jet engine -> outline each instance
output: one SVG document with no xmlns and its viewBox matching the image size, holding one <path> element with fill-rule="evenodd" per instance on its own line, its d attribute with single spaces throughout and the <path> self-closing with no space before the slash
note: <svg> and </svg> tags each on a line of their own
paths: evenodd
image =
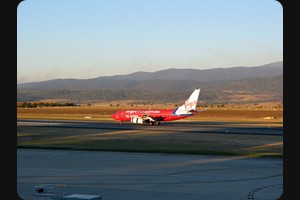
<svg viewBox="0 0 300 200">
<path fill-rule="evenodd" d="M 132 117 L 131 119 L 131 123 L 139 124 L 143 124 L 144 122 L 143 118 L 139 117 Z"/>
</svg>

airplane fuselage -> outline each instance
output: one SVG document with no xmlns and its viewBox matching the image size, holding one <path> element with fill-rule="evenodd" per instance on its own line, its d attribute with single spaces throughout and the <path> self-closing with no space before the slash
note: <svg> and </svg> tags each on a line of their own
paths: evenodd
<svg viewBox="0 0 300 200">
<path fill-rule="evenodd" d="M 192 116 L 197 112 L 195 111 L 190 114 L 179 115 L 175 114 L 176 109 L 149 109 L 133 109 L 129 110 L 121 110 L 112 115 L 112 117 L 116 120 L 121 122 L 124 121 L 131 121 L 135 116 L 135 118 L 139 117 L 140 118 L 146 115 L 148 115 L 152 117 L 154 119 L 158 121 L 170 121 L 177 120 L 185 118 Z"/>
</svg>

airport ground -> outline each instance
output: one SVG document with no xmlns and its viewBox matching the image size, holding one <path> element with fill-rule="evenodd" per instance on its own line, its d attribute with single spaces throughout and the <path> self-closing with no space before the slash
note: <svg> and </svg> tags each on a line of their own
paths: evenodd
<svg viewBox="0 0 300 200">
<path fill-rule="evenodd" d="M 17 154 L 18 158 L 17 179 L 17 190 L 20 197 L 25 200 L 45 199 L 49 198 L 35 196 L 35 186 L 46 184 L 58 184 L 67 185 L 64 189 L 65 195 L 78 194 L 83 194 L 101 196 L 103 200 L 165 200 L 169 199 L 180 200 L 243 200 L 255 199 L 260 200 L 274 200 L 280 197 L 283 191 L 283 164 L 282 159 L 274 158 L 250 158 L 238 156 L 220 156 L 176 154 L 111 152 L 96 151 L 25 149 L 18 149 Z"/>
<path fill-rule="evenodd" d="M 283 153 L 283 130 L 277 123 L 239 122 L 186 121 L 166 122 L 158 126 L 153 126 L 127 123 L 121 124 L 116 122 L 98 121 L 50 120 L 30 119 L 19 119 L 17 129 L 17 142 L 18 148 L 31 148 L 92 150 L 134 152 L 169 153 L 202 154 L 219 155 L 239 155 L 255 157 L 282 157 Z"/>
<path fill-rule="evenodd" d="M 117 111 L 121 109 L 127 109 L 146 108 L 148 107 L 124 106 L 112 106 L 105 104 L 104 105 L 94 106 L 87 106 L 65 107 L 48 107 L 26 108 L 17 108 L 17 118 L 23 119 L 27 118 L 34 119 L 65 119 L 99 121 L 112 121 L 111 115 Z M 192 117 L 188 118 L 188 120 L 205 121 L 209 120 L 216 121 L 251 121 L 268 122 L 280 122 L 282 126 L 283 118 L 283 112 L 282 108 L 274 107 L 257 107 L 243 106 L 219 107 L 215 106 L 213 107 L 197 107 L 197 110 L 205 110 Z M 171 109 L 175 106 L 158 105 L 152 105 L 151 107 L 156 108 Z"/>
<path fill-rule="evenodd" d="M 159 126 L 153 126 L 130 124 L 121 125 L 111 120 L 110 116 L 115 110 L 100 110 L 89 108 L 60 108 L 32 109 L 18 109 L 17 142 L 18 147 L 17 152 L 18 172 L 17 176 L 18 194 L 24 199 L 32 199 L 35 185 L 50 183 L 67 184 L 66 193 L 77 193 L 101 194 L 104 200 L 109 199 L 199 199 L 276 199 L 281 195 L 283 187 L 283 127 L 282 110 L 269 109 L 263 110 L 215 109 L 207 110 L 190 119 L 163 123 Z"/>
</svg>

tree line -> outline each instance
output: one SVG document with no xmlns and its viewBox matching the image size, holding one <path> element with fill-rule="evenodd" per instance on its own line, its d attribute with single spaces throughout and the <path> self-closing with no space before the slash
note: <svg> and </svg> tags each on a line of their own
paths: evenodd
<svg viewBox="0 0 300 200">
<path fill-rule="evenodd" d="M 27 102 L 24 102 L 17 104 L 17 108 L 27 108 L 42 107 L 51 107 L 66 106 L 77 106 L 76 104 L 72 103 L 48 103 L 44 102 L 34 103 Z"/>
</svg>

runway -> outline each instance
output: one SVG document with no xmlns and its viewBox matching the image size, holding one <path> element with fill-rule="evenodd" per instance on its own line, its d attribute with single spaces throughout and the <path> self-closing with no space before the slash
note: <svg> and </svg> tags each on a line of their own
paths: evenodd
<svg viewBox="0 0 300 200">
<path fill-rule="evenodd" d="M 39 199 L 34 196 L 34 186 L 45 184 L 62 184 L 66 185 L 64 191 L 66 195 L 77 194 L 97 195 L 102 197 L 103 200 L 162 200 L 172 199 L 177 200 L 232 200 L 253 199 L 274 200 L 280 197 L 283 191 L 283 163 L 282 159 L 276 158 L 248 158 L 237 156 L 222 156 L 188 155 L 141 153 L 107 152 L 86 151 L 57 150 L 17 149 L 17 191 L 19 196 L 25 200 Z M 41 196 L 40 199 L 48 199 Z"/>
<path fill-rule="evenodd" d="M 150 126 L 147 124 L 134 124 L 128 123 L 120 124 L 116 122 L 106 122 L 102 121 L 98 122 L 92 121 L 81 121 L 59 120 L 26 120 L 22 119 L 17 121 L 18 125 L 27 126 L 44 126 L 49 127 L 72 128 L 101 129 L 112 130 L 147 130 L 162 131 L 166 130 L 171 131 L 182 131 L 192 133 L 204 133 L 233 134 L 241 134 L 264 135 L 283 135 L 283 128 L 276 124 L 256 123 L 254 127 L 251 123 L 239 122 L 218 122 L 184 121 L 168 122 L 162 123 L 158 126 Z"/>
<path fill-rule="evenodd" d="M 240 156 L 220 156 L 152 153 L 134 153 L 99 151 L 59 150 L 17 149 L 17 190 L 20 197 L 25 200 L 37 199 L 34 194 L 34 186 L 44 184 L 66 184 L 65 194 L 80 194 L 101 195 L 103 200 L 164 200 L 168 199 L 183 200 L 208 200 L 215 199 L 225 200 L 256 199 L 273 200 L 279 198 L 283 190 L 283 158 L 248 158 Z M 271 135 L 276 138 L 283 136 L 283 129 L 279 124 L 265 123 L 228 122 L 188 121 L 167 122 L 157 126 L 142 125 L 126 123 L 121 125 L 115 122 L 78 121 L 60 120 L 17 120 L 18 126 L 47 127 L 56 127 L 70 129 L 96 129 L 99 133 L 115 131 L 145 130 L 166 131 L 171 132 L 201 134 L 211 133 L 224 134 L 230 134 L 249 135 Z"/>
</svg>

